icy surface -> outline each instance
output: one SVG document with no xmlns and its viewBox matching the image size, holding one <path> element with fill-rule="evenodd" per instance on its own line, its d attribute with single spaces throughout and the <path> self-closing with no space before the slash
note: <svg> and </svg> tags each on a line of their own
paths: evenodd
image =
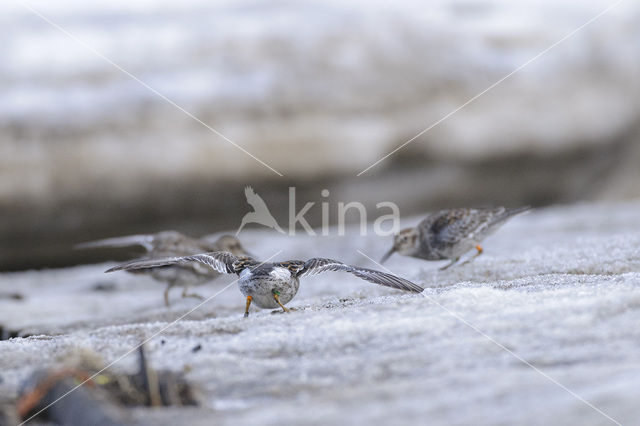
<svg viewBox="0 0 640 426">
<path fill-rule="evenodd" d="M 131 412 L 134 420 L 162 423 L 252 425 L 372 423 L 379 424 L 565 424 L 602 425 L 615 423 L 570 393 L 569 389 L 621 424 L 638 424 L 640 361 L 640 202 L 614 205 L 577 205 L 539 210 L 513 220 L 485 242 L 485 253 L 472 264 L 438 272 L 440 264 L 393 256 L 387 265 L 393 272 L 429 286 L 424 295 L 409 295 L 365 283 L 344 274 L 327 274 L 303 280 L 299 296 L 289 305 L 299 309 L 286 315 L 255 310 L 247 320 L 242 318 L 244 300 L 233 285 L 179 322 L 152 336 L 200 302 L 181 298 L 175 289 L 172 308 L 163 308 L 162 286 L 149 279 L 122 273 L 103 275 L 108 264 L 0 275 L 0 294 L 20 292 L 23 301 L 0 298 L 0 323 L 6 329 L 41 335 L 0 342 L 0 396 L 14 397 L 18 384 L 36 366 L 58 365 L 79 351 L 96 351 L 106 363 L 118 359 L 142 339 L 151 338 L 147 346 L 154 367 L 188 371 L 187 377 L 202 389 L 204 407 L 198 408 Z M 388 247 L 388 237 L 284 237 L 270 231 L 250 230 L 241 234 L 247 248 L 265 258 L 279 252 L 278 259 L 326 256 L 375 268 L 357 249 L 377 260 Z M 213 296 L 234 280 L 229 276 L 195 290 L 206 296 Z M 111 367 L 118 370 L 134 369 L 135 357 L 131 355 Z M 95 291 L 96 284 L 108 289 L 113 284 L 112 291 Z M 417 216 L 405 222 L 408 226 L 419 221 Z M 515 357 L 525 359 L 540 372 Z M 202 350 L 191 352 L 200 343 Z"/>
</svg>

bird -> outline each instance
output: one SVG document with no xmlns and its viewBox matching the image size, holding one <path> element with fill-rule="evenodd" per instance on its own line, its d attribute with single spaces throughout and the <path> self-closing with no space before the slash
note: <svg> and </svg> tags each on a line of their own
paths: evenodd
<svg viewBox="0 0 640 426">
<path fill-rule="evenodd" d="M 283 313 L 290 310 L 284 306 L 292 300 L 299 290 L 299 278 L 330 271 L 342 271 L 350 273 L 366 281 L 380 285 L 415 293 L 421 293 L 424 289 L 420 286 L 412 282 L 394 275 L 374 270 L 352 266 L 335 260 L 324 258 L 312 258 L 306 261 L 298 260 L 293 260 L 271 263 L 258 261 L 250 257 L 239 256 L 223 251 L 214 252 L 155 260 L 139 261 L 130 262 L 110 268 L 106 273 L 122 270 L 128 271 L 143 270 L 160 266 L 173 265 L 194 262 L 198 262 L 220 273 L 235 274 L 239 277 L 237 282 L 240 291 L 246 298 L 244 317 L 249 317 L 249 308 L 252 303 L 263 309 L 274 309 L 282 308 Z"/>
<path fill-rule="evenodd" d="M 250 185 L 245 188 L 245 194 L 248 204 L 253 207 L 254 211 L 246 213 L 243 218 L 240 226 L 236 233 L 236 237 L 239 234 L 246 224 L 251 223 L 257 223 L 271 228 L 285 235 L 285 231 L 280 227 L 268 208 L 263 199 L 257 194 Z"/>
<path fill-rule="evenodd" d="M 525 207 L 509 209 L 504 207 L 488 208 L 462 208 L 441 210 L 428 216 L 415 227 L 404 229 L 394 236 L 393 247 L 381 258 L 380 263 L 384 263 L 392 254 L 396 252 L 402 255 L 427 260 L 450 260 L 450 263 L 441 268 L 441 270 L 447 269 L 458 262 L 462 255 L 474 249 L 476 253 L 464 263 L 470 262 L 482 254 L 484 250 L 480 243 L 488 236 L 497 230 L 507 219 L 530 210 L 529 206 Z"/>
<path fill-rule="evenodd" d="M 135 260 L 142 261 L 148 261 L 168 257 L 189 255 L 212 251 L 227 251 L 237 255 L 250 256 L 237 238 L 231 235 L 223 235 L 214 241 L 192 238 L 175 231 L 164 231 L 155 234 L 123 236 L 78 244 L 74 247 L 78 249 L 99 248 L 111 248 L 141 246 L 147 251 L 146 255 Z M 164 293 L 164 303 L 169 308 L 169 291 L 175 286 L 183 287 L 182 297 L 203 298 L 200 295 L 188 292 L 189 286 L 202 284 L 218 277 L 220 273 L 197 262 L 185 262 L 179 264 L 159 267 L 139 268 L 130 272 L 149 275 L 158 281 L 168 283 Z"/>
</svg>

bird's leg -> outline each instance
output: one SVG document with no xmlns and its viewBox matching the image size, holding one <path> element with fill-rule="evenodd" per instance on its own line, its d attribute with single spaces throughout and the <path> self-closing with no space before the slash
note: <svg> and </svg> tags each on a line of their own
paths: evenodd
<svg viewBox="0 0 640 426">
<path fill-rule="evenodd" d="M 246 299 L 246 307 L 244 315 L 244 316 L 246 319 L 249 315 L 249 308 L 251 304 L 252 300 L 252 296 L 247 296 Z"/>
<path fill-rule="evenodd" d="M 278 304 L 283 310 L 283 312 L 289 312 L 289 309 L 287 308 L 280 302 L 279 297 L 279 293 L 278 291 L 274 291 L 273 296 L 276 301 Z"/>
<path fill-rule="evenodd" d="M 190 297 L 195 298 L 202 300 L 204 299 L 204 297 L 198 294 L 194 293 L 188 293 L 188 286 L 183 286 L 182 298 Z"/>
<path fill-rule="evenodd" d="M 173 283 L 169 283 L 166 288 L 164 292 L 164 298 L 165 306 L 168 307 L 170 306 L 169 299 L 169 292 L 171 288 L 172 288 L 174 284 Z"/>
<path fill-rule="evenodd" d="M 464 265 L 465 265 L 471 262 L 475 259 L 482 254 L 483 254 L 483 250 L 482 246 L 478 244 L 475 247 L 477 251 L 473 256 L 461 264 Z"/>
<path fill-rule="evenodd" d="M 459 258 L 459 257 L 452 259 L 451 262 L 444 266 L 438 269 L 441 270 L 445 270 L 454 265 L 454 264 L 458 262 Z"/>
</svg>

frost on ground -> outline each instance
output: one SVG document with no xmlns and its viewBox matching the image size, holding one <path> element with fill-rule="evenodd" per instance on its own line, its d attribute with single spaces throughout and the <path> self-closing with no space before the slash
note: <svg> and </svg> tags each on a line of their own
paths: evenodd
<svg viewBox="0 0 640 426">
<path fill-rule="evenodd" d="M 383 423 L 388 424 L 597 424 L 637 424 L 640 374 L 640 203 L 609 205 L 579 205 L 539 210 L 513 220 L 485 242 L 485 254 L 469 265 L 438 272 L 440 265 L 394 255 L 387 265 L 393 272 L 429 286 L 424 295 L 411 295 L 368 284 L 342 273 L 327 274 L 303 279 L 299 295 L 290 305 L 299 309 L 286 315 L 254 310 L 248 319 L 242 318 L 244 300 L 233 285 L 149 342 L 146 347 L 154 368 L 182 371 L 201 389 L 203 407 L 130 411 L 131 422 L 169 424 L 299 424 Z M 14 398 L 19 384 L 36 367 L 60 365 L 79 352 L 94 351 L 108 364 L 200 303 L 192 299 L 180 299 L 180 290 L 174 290 L 171 309 L 163 307 L 162 286 L 149 279 L 122 273 L 103 275 L 109 263 L 65 269 L 0 275 L 0 294 L 20 293 L 23 300 L 0 298 L 0 323 L 4 329 L 37 335 L 0 342 L 0 396 Z M 285 237 L 270 231 L 246 231 L 242 235 L 248 249 L 266 258 L 281 250 L 278 259 L 326 256 L 375 268 L 357 249 L 377 260 L 388 247 L 391 239 L 375 237 Z M 196 290 L 206 296 L 213 296 L 234 280 L 228 276 Z M 130 371 L 135 368 L 135 355 L 129 355 L 113 366 L 113 370 Z M 410 226 L 420 220 L 415 217 L 405 223 Z"/>
</svg>

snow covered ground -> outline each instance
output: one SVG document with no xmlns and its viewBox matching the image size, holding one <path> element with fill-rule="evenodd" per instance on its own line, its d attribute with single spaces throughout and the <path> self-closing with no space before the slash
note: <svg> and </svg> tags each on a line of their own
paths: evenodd
<svg viewBox="0 0 640 426">
<path fill-rule="evenodd" d="M 162 286 L 146 278 L 123 273 L 103 274 L 109 263 L 64 269 L 0 274 L 0 294 L 21 293 L 23 300 L 0 298 L 0 323 L 5 329 L 39 334 L 0 342 L 0 395 L 8 399 L 16 394 L 18 384 L 36 367 L 60 365 L 76 353 L 88 350 L 99 353 L 106 363 L 116 360 L 145 338 L 153 367 L 188 371 L 187 377 L 202 389 L 203 407 L 131 411 L 132 422 L 247 425 L 318 424 L 579 424 L 584 425 L 639 424 L 640 358 L 640 202 L 622 204 L 561 206 L 539 210 L 513 220 L 485 242 L 485 254 L 469 265 L 438 272 L 440 264 L 393 256 L 386 266 L 398 274 L 430 287 L 421 295 L 410 295 L 368 284 L 343 274 L 326 274 L 304 280 L 299 295 L 290 305 L 299 309 L 286 315 L 254 310 L 248 320 L 242 317 L 244 300 L 233 285 L 176 324 L 166 325 L 199 304 L 197 299 L 180 299 L 176 289 L 171 309 L 163 307 Z M 378 260 L 391 241 L 376 237 L 285 237 L 270 231 L 250 230 L 241 234 L 248 249 L 266 259 L 281 250 L 278 259 L 326 256 L 375 268 L 357 249 Z M 196 290 L 206 296 L 213 296 L 234 280 L 228 276 Z M 126 356 L 111 368 L 122 371 L 135 369 L 135 355 Z M 417 217 L 405 222 L 408 226 L 421 219 Z"/>
</svg>

